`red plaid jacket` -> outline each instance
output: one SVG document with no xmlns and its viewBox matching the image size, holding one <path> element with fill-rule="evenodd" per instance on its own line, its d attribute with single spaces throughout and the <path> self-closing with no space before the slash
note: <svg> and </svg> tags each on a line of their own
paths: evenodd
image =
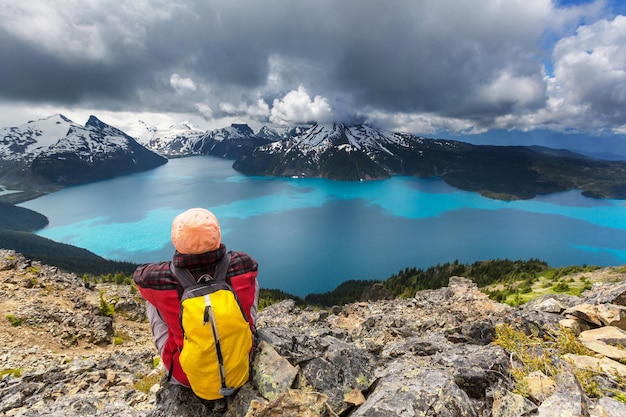
<svg viewBox="0 0 626 417">
<path fill-rule="evenodd" d="M 226 252 L 226 247 L 222 244 L 217 250 L 197 255 L 188 255 L 175 252 L 172 261 L 140 265 L 136 270 L 133 278 L 143 298 L 155 306 L 159 311 L 168 327 L 168 338 L 163 349 L 162 358 L 164 365 L 175 379 L 183 384 L 189 386 L 187 378 L 182 370 L 178 361 L 178 357 L 183 345 L 183 334 L 179 318 L 180 310 L 180 299 L 183 289 L 171 272 L 169 262 L 173 262 L 175 266 L 188 269 L 196 279 L 205 274 L 213 275 L 217 264 Z M 226 278 L 237 294 L 245 314 L 253 330 L 255 325 L 259 286 L 256 279 L 258 272 L 258 263 L 248 255 L 242 252 L 231 251 L 230 263 Z"/>
</svg>

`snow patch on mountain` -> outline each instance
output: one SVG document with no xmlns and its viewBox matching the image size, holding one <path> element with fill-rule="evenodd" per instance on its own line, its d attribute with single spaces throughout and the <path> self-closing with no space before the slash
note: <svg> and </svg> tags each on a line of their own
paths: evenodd
<svg viewBox="0 0 626 417">
<path fill-rule="evenodd" d="M 158 128 L 144 123 L 146 132 L 137 138 L 139 142 L 146 145 L 152 142 L 159 143 L 157 142 L 166 143 L 178 137 L 197 137 L 205 134 L 205 131 L 197 128 L 188 122 L 184 122 L 178 124 L 172 125 L 166 128 Z"/>
<path fill-rule="evenodd" d="M 62 186 L 97 181 L 153 168 L 166 163 L 166 159 L 147 149 L 126 133 L 91 116 L 84 127 L 59 114 L 58 114 L 41 120 L 31 121 L 20 126 L 0 129 L 0 180 L 3 185 L 29 191 L 30 195 L 36 195 L 44 189 L 55 190 Z"/>
<path fill-rule="evenodd" d="M 180 125 L 172 126 L 167 129 L 152 131 L 152 137 L 148 140 L 142 139 L 145 146 L 156 152 L 169 157 L 173 157 L 197 155 L 211 155 L 225 157 L 238 153 L 235 148 L 252 148 L 260 144 L 283 139 L 284 132 L 267 127 L 261 128 L 257 134 L 246 124 L 233 124 L 227 127 L 204 131 L 197 129 L 186 123 Z"/>
<path fill-rule="evenodd" d="M 330 148 L 345 144 L 349 144 L 355 148 L 361 150 L 368 152 L 373 151 L 382 151 L 390 154 L 394 154 L 384 145 L 389 144 L 393 144 L 404 147 L 409 147 L 408 139 L 395 133 L 384 131 L 365 125 L 348 126 L 341 124 L 329 124 L 327 125 L 316 125 L 303 132 L 298 136 L 294 138 L 294 143 L 297 147 L 305 152 L 310 150 L 314 150 L 318 153 L 322 153 Z"/>
<path fill-rule="evenodd" d="M 120 130 L 102 122 L 93 115 L 83 127 L 62 115 L 57 114 L 44 119 L 28 122 L 20 126 L 0 129 L 0 159 L 11 161 L 29 162 L 43 154 L 75 153 L 83 159 L 92 159 L 96 156 L 101 157 L 107 154 L 123 151 L 130 151 L 134 139 Z"/>
<path fill-rule="evenodd" d="M 391 148 L 408 148 L 420 139 L 411 135 L 407 135 L 380 130 L 367 125 L 359 125 L 349 126 L 342 124 L 317 124 L 305 129 L 300 128 L 291 130 L 286 140 L 265 145 L 261 150 L 269 154 L 284 152 L 294 148 L 305 154 L 312 156 L 314 160 L 328 151 L 334 149 L 352 152 L 358 150 L 368 153 L 385 153 L 389 155 L 395 155 Z"/>
<path fill-rule="evenodd" d="M 44 151 L 55 145 L 68 134 L 69 131 L 74 128 L 80 128 L 80 126 L 64 116 L 60 114 L 56 114 L 43 119 L 28 122 L 16 127 L 6 127 L 0 129 L 0 159 L 14 161 L 29 161 Z"/>
<path fill-rule="evenodd" d="M 138 138 L 138 141 L 148 148 L 158 153 L 166 155 L 185 155 L 191 152 L 192 144 L 206 134 L 206 132 L 193 126 L 188 121 L 183 123 L 172 125 L 165 129 L 159 129 L 144 123 L 146 132 Z"/>
</svg>

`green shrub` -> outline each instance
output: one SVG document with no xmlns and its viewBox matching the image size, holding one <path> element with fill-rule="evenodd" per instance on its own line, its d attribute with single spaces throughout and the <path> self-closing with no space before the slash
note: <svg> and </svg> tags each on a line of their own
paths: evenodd
<svg viewBox="0 0 626 417">
<path fill-rule="evenodd" d="M 101 290 L 99 294 L 99 311 L 102 316 L 109 317 L 113 317 L 114 313 L 114 306 L 107 301 L 104 297 L 103 291 Z"/>
<path fill-rule="evenodd" d="M 558 293 L 562 293 L 566 292 L 570 290 L 570 286 L 565 282 L 561 281 L 560 280 L 557 284 L 552 287 L 553 291 L 557 292 Z"/>
<path fill-rule="evenodd" d="M 10 314 L 4 317 L 10 322 L 11 326 L 16 327 L 20 326 L 23 322 L 23 320 L 16 317 L 12 314 Z"/>
<path fill-rule="evenodd" d="M 529 335 L 516 329 L 512 325 L 504 324 L 496 327 L 496 337 L 493 343 L 503 348 L 509 352 L 513 361 L 509 371 L 515 382 L 515 387 L 514 391 L 528 397 L 527 387 L 524 383 L 524 378 L 534 371 L 540 371 L 551 378 L 560 372 L 560 368 L 555 366 L 553 359 L 568 353 L 579 355 L 593 355 L 592 351 L 585 347 L 569 329 L 563 328 L 559 329 L 556 334 L 543 338 L 533 335 Z M 574 368 L 575 375 L 588 397 L 597 398 L 605 395 L 596 377 L 597 373 L 587 370 Z"/>
<path fill-rule="evenodd" d="M 519 289 L 518 289 L 521 294 L 526 294 L 531 292 L 532 291 L 532 287 L 531 284 L 524 282 L 523 284 L 519 286 Z"/>
<path fill-rule="evenodd" d="M 27 268 L 27 272 L 35 275 L 39 274 L 39 273 L 41 270 L 41 268 L 34 266 L 30 266 Z"/>
<path fill-rule="evenodd" d="M 0 380 L 6 375 L 11 375 L 17 378 L 21 377 L 22 373 L 22 369 L 18 368 L 8 368 L 10 369 L 5 369 L 0 371 Z"/>
<path fill-rule="evenodd" d="M 517 330 L 511 325 L 504 324 L 496 327 L 496 337 L 493 343 L 503 348 L 511 353 L 511 357 L 516 359 L 510 369 L 510 373 L 516 384 L 515 392 L 521 395 L 528 396 L 528 393 L 523 381 L 526 376 L 535 371 L 540 371 L 550 377 L 554 376 L 558 371 L 553 364 L 550 352 L 543 347 L 543 340 L 535 336 L 529 335 L 521 331 Z"/>
<path fill-rule="evenodd" d="M 163 376 L 164 376 L 164 372 L 159 372 L 142 377 L 141 379 L 134 384 L 134 388 L 137 390 L 147 394 L 150 390 L 152 386 L 159 383 Z"/>
<path fill-rule="evenodd" d="M 621 402 L 626 403 L 626 393 L 622 392 L 616 392 L 614 397 L 613 398 Z"/>
<path fill-rule="evenodd" d="M 291 299 L 295 301 L 296 305 L 301 306 L 306 306 L 304 300 L 299 297 L 289 294 L 277 289 L 267 289 L 261 288 L 260 291 L 258 303 L 258 308 L 260 312 L 265 308 L 275 303 L 277 303 L 286 299 Z"/>
</svg>

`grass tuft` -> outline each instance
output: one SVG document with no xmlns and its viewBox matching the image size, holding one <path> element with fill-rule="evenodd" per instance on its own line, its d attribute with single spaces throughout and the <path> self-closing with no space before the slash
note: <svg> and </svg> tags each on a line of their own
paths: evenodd
<svg viewBox="0 0 626 417">
<path fill-rule="evenodd" d="M 526 397 L 530 396 L 524 379 L 532 372 L 540 371 L 547 376 L 553 378 L 560 372 L 560 367 L 556 366 L 554 359 L 566 354 L 587 355 L 591 356 L 595 353 L 585 347 L 569 329 L 561 328 L 553 335 L 544 339 L 534 335 L 529 335 L 522 331 L 515 329 L 513 325 L 503 324 L 496 327 L 496 337 L 493 343 L 507 350 L 511 355 L 510 373 L 515 383 L 515 392 Z M 597 398 L 604 395 L 596 377 L 597 373 L 592 371 L 575 368 L 574 373 L 589 398 Z"/>
</svg>

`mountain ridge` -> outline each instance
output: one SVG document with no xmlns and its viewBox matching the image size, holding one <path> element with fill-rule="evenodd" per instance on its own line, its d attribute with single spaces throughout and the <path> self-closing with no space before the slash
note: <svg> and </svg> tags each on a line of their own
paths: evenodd
<svg viewBox="0 0 626 417">
<path fill-rule="evenodd" d="M 230 159 L 234 159 L 258 146 L 262 145 L 280 138 L 279 134 L 269 128 L 261 129 L 257 135 L 247 124 L 233 124 L 228 127 L 204 131 L 189 127 L 175 128 L 165 132 L 156 132 L 153 137 L 143 141 L 145 147 L 169 158 L 202 155 L 207 155 Z"/>
<path fill-rule="evenodd" d="M 455 140 L 426 138 L 407 133 L 390 132 L 363 124 L 353 125 L 335 123 L 288 127 L 277 129 L 265 125 L 255 132 L 246 124 L 233 124 L 229 127 L 203 131 L 187 123 L 172 126 L 164 131 L 142 122 L 145 132 L 136 139 L 92 116 L 83 127 L 60 115 L 55 115 L 20 127 L 0 129 L 0 185 L 30 188 L 31 192 L 16 196 L 2 196 L 3 201 L 22 201 L 67 185 L 94 181 L 152 168 L 167 162 L 167 158 L 208 155 L 234 160 L 233 168 L 246 175 L 312 177 L 354 181 L 384 179 L 394 175 L 405 175 L 423 178 L 439 177 L 453 187 L 501 200 L 530 199 L 538 195 L 575 189 L 590 197 L 626 199 L 626 162 L 595 159 L 572 151 L 538 146 L 475 145 Z"/>
<path fill-rule="evenodd" d="M 233 168 L 247 175 L 263 175 L 297 177 L 319 177 L 337 180 L 360 180 L 383 179 L 393 175 L 408 175 L 423 178 L 438 177 L 456 188 L 479 193 L 487 197 L 506 200 L 529 199 L 541 194 L 578 189 L 585 195 L 596 198 L 626 199 L 626 162 L 597 160 L 575 152 L 538 146 L 512 146 L 478 145 L 447 139 L 429 139 L 409 134 L 388 132 L 365 125 L 350 126 L 333 124 L 324 126 L 316 125 L 294 136 L 259 147 L 235 160 Z"/>
</svg>

